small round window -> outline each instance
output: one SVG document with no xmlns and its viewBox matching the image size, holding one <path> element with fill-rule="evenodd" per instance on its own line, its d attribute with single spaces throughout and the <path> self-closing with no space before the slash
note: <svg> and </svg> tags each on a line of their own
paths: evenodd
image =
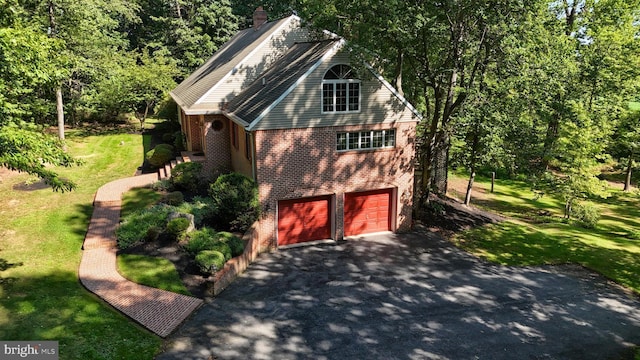
<svg viewBox="0 0 640 360">
<path fill-rule="evenodd" d="M 220 120 L 214 120 L 211 126 L 214 131 L 220 131 L 223 129 L 224 125 L 222 121 Z"/>
</svg>

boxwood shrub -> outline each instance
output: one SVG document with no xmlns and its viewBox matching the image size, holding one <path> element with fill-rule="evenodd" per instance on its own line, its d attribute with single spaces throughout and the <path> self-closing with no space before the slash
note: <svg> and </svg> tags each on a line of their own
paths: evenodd
<svg viewBox="0 0 640 360">
<path fill-rule="evenodd" d="M 146 153 L 146 158 L 151 165 L 155 167 L 161 167 L 172 159 L 174 152 L 174 147 L 170 145 L 166 144 L 158 144 L 155 148 L 151 150 Z"/>
<path fill-rule="evenodd" d="M 173 238 L 177 240 L 181 240 L 186 234 L 186 232 L 190 225 L 189 219 L 182 217 L 178 217 L 171 220 L 167 223 L 166 230 Z"/>
<path fill-rule="evenodd" d="M 195 261 L 198 266 L 202 272 L 214 272 L 222 268 L 226 261 L 223 254 L 218 251 L 212 250 L 205 250 L 198 253 L 195 257 Z"/>
<path fill-rule="evenodd" d="M 215 216 L 216 211 L 215 207 L 211 198 L 205 197 L 196 196 L 189 202 L 185 202 L 181 204 L 177 207 L 178 211 L 182 213 L 188 213 L 194 215 L 194 222 L 196 227 L 200 227 L 206 224 L 210 224 Z"/>
<path fill-rule="evenodd" d="M 231 251 L 231 256 L 234 257 L 241 255 L 244 251 L 244 241 L 231 233 L 227 232 L 220 232 L 217 234 L 219 241 L 226 243 L 229 247 Z"/>
<path fill-rule="evenodd" d="M 234 173 L 219 176 L 214 183 L 210 185 L 209 193 L 216 208 L 216 216 L 221 226 L 224 226 L 231 230 L 238 230 L 242 232 L 247 230 L 259 216 L 259 207 L 258 188 L 255 182 L 241 174 Z"/>
<path fill-rule="evenodd" d="M 202 169 L 203 167 L 201 163 L 193 162 L 185 162 L 176 165 L 172 170 L 171 181 L 176 188 L 194 192 L 200 190 L 202 181 L 201 176 Z"/>
</svg>

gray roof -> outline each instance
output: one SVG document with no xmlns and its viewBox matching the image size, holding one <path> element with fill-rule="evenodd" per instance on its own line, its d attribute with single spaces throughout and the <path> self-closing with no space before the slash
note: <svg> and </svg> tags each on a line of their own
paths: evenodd
<svg viewBox="0 0 640 360">
<path fill-rule="evenodd" d="M 174 89 L 171 94 L 175 101 L 182 107 L 190 108 L 209 90 L 244 59 L 248 54 L 282 24 L 290 19 L 290 17 L 266 23 L 257 30 L 253 28 L 246 29 L 239 32 L 234 36 L 205 63 Z"/>
<path fill-rule="evenodd" d="M 275 104 L 278 99 L 301 79 L 306 72 L 319 62 L 328 51 L 339 43 L 341 39 L 331 39 L 328 40 L 298 43 L 294 44 L 283 57 L 276 61 L 266 72 L 228 103 L 225 112 L 246 126 L 250 124 L 271 106 Z"/>
</svg>

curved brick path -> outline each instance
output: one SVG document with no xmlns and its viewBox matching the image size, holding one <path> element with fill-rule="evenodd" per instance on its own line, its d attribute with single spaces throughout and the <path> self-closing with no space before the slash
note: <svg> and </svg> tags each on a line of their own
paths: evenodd
<svg viewBox="0 0 640 360">
<path fill-rule="evenodd" d="M 119 222 L 122 194 L 132 188 L 146 186 L 158 180 L 158 174 L 147 174 L 113 181 L 103 186 L 97 191 L 94 200 L 94 210 L 83 246 L 83 254 L 79 270 L 79 277 L 81 282 L 86 288 L 123 313 L 158 335 L 165 338 L 196 309 L 202 304 L 202 300 L 196 298 L 137 284 L 126 279 L 119 274 L 116 267 L 116 247 L 115 230 Z"/>
</svg>

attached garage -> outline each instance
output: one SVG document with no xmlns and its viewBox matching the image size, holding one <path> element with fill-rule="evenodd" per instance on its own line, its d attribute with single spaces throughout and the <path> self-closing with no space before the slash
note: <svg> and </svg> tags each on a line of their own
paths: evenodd
<svg viewBox="0 0 640 360">
<path fill-rule="evenodd" d="M 278 204 L 278 246 L 289 245 L 311 241 L 329 239 L 331 238 L 331 196 L 323 196 L 319 197 L 313 197 L 279 201 Z"/>
<path fill-rule="evenodd" d="M 392 202 L 393 189 L 378 190 L 349 193 L 345 193 L 344 208 L 344 228 L 345 236 L 349 236 L 377 232 L 392 230 L 391 216 L 393 211 Z"/>
</svg>

